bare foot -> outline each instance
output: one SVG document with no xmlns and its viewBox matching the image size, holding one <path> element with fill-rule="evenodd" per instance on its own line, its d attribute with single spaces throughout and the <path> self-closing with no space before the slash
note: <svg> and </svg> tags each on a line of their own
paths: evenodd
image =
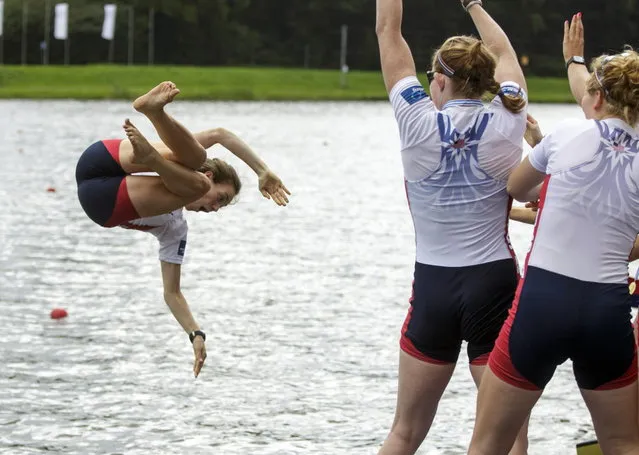
<svg viewBox="0 0 639 455">
<path fill-rule="evenodd" d="M 133 104 L 134 109 L 145 114 L 151 113 L 162 110 L 165 105 L 173 101 L 176 95 L 180 93 L 180 90 L 176 88 L 175 84 L 169 81 L 164 81 L 144 95 L 141 96 L 136 99 Z"/>
<path fill-rule="evenodd" d="M 135 164 L 147 164 L 160 156 L 159 154 L 136 127 L 131 123 L 129 119 L 126 119 L 123 127 L 130 142 L 131 142 L 133 149 L 133 155 L 131 162 Z"/>
</svg>

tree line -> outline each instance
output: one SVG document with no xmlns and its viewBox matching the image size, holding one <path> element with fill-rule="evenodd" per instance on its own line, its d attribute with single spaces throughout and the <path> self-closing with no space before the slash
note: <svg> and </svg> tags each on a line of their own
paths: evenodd
<svg viewBox="0 0 639 455">
<path fill-rule="evenodd" d="M 109 0 L 67 0 L 69 7 L 69 60 L 71 64 L 104 63 L 111 59 L 114 63 L 126 63 L 131 56 L 135 64 L 164 64 L 266 66 L 324 68 L 339 68 L 341 47 L 341 26 L 348 25 L 347 63 L 352 70 L 378 70 L 379 61 L 375 30 L 375 0 L 121 0 L 116 3 L 118 7 L 114 44 L 101 38 L 103 7 Z M 639 12 L 636 0 L 485 0 L 485 7 L 506 31 L 519 55 L 527 57 L 527 71 L 532 75 L 563 75 L 561 47 L 564 21 L 577 12 L 582 11 L 586 30 L 587 57 L 618 50 L 625 44 L 633 45 L 637 40 Z M 53 26 L 46 27 L 47 10 L 53 23 L 53 6 L 57 0 L 4 0 L 4 31 L 1 43 L 3 62 L 9 64 L 37 64 L 43 61 L 42 43 L 48 41 L 49 63 L 62 64 L 66 44 L 52 38 Z M 432 52 L 446 37 L 456 34 L 475 34 L 472 23 L 456 0 L 404 0 L 404 34 L 421 69 L 429 66 Z"/>
</svg>

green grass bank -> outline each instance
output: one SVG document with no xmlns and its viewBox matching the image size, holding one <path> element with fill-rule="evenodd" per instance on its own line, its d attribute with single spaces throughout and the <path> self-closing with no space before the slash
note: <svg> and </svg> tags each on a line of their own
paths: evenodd
<svg viewBox="0 0 639 455">
<path fill-rule="evenodd" d="M 180 98 L 191 100 L 307 100 L 311 101 L 334 100 L 387 100 L 380 72 L 351 71 L 346 78 L 346 87 L 341 88 L 341 76 L 338 70 L 315 70 L 272 68 L 193 67 L 185 66 L 131 66 L 105 65 L 70 66 L 24 66 L 0 65 L 0 99 L 123 99 L 130 100 L 163 80 L 173 80 L 181 90 Z M 559 103 L 573 102 L 567 80 L 559 78 L 538 78 L 530 77 L 529 82 L 530 102 Z"/>
</svg>

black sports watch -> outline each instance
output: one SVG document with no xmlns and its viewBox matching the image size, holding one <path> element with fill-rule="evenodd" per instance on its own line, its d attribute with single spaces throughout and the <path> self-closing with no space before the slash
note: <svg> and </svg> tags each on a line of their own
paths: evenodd
<svg viewBox="0 0 639 455">
<path fill-rule="evenodd" d="M 587 65 L 583 56 L 572 56 L 566 63 L 566 69 L 573 63 L 581 64 L 583 65 Z"/>
<path fill-rule="evenodd" d="M 190 333 L 189 334 L 189 339 L 192 344 L 196 336 L 201 336 L 204 342 L 206 340 L 206 336 L 204 332 L 200 330 L 196 330 Z"/>
<path fill-rule="evenodd" d="M 482 0 L 461 0 L 461 3 L 464 9 L 468 12 L 471 6 L 478 5 L 482 6 Z"/>
</svg>

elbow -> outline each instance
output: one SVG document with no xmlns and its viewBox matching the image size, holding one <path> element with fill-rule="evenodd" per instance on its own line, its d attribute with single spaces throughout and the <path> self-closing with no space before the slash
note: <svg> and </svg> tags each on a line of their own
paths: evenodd
<svg viewBox="0 0 639 455">
<path fill-rule="evenodd" d="M 401 35 L 401 29 L 399 24 L 394 24 L 387 20 L 382 20 L 378 19 L 375 30 L 377 37 L 386 36 L 390 34 L 396 34 Z"/>
<path fill-rule="evenodd" d="M 378 37 L 383 36 L 387 28 L 386 24 L 378 21 L 378 22 L 376 25 L 375 32 Z"/>
<path fill-rule="evenodd" d="M 212 181 L 205 175 L 201 173 L 201 178 L 197 179 L 193 186 L 193 196 L 199 198 L 203 196 L 208 193 L 212 186 Z"/>
<path fill-rule="evenodd" d="M 176 301 L 179 297 L 181 293 L 179 289 L 166 290 L 165 288 L 164 293 L 164 300 L 167 305 L 171 306 L 172 303 Z"/>
<path fill-rule="evenodd" d="M 224 128 L 220 127 L 219 127 L 212 129 L 210 132 L 211 139 L 213 143 L 223 143 L 230 136 L 230 132 Z"/>
<path fill-rule="evenodd" d="M 197 172 L 194 176 L 184 188 L 180 195 L 189 200 L 189 203 L 197 200 L 204 196 L 212 187 L 213 182 L 211 178 L 201 172 Z"/>
<path fill-rule="evenodd" d="M 514 199 L 519 202 L 528 202 L 527 195 L 527 191 L 522 191 L 522 189 L 521 188 L 517 188 L 509 182 L 507 185 L 506 189 L 508 194 Z"/>
</svg>

